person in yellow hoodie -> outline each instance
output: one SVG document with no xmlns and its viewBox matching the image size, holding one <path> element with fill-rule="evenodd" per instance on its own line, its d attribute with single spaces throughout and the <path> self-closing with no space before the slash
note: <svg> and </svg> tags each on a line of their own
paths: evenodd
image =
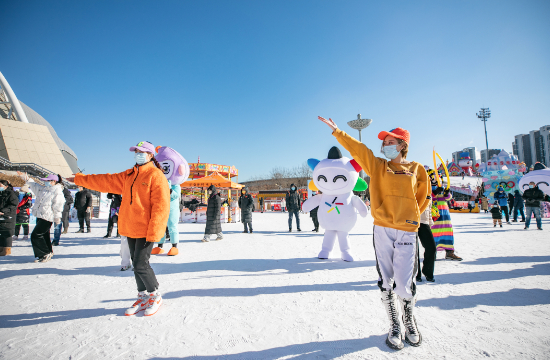
<svg viewBox="0 0 550 360">
<path fill-rule="evenodd" d="M 126 236 L 134 269 L 134 273 L 138 291 L 138 298 L 130 308 L 126 310 L 125 315 L 130 316 L 144 310 L 144 316 L 154 315 L 162 304 L 162 298 L 158 290 L 159 285 L 154 272 L 149 263 L 150 256 L 155 242 L 159 242 L 164 235 L 168 220 L 170 209 L 170 189 L 166 178 L 159 164 L 154 157 L 155 147 L 149 142 L 143 141 L 130 148 L 136 162 L 133 168 L 116 174 L 106 174 L 92 175 L 76 174 L 74 178 L 66 179 L 80 186 L 97 191 L 122 195 L 122 201 L 119 211 L 119 232 L 122 236 Z"/>
<path fill-rule="evenodd" d="M 405 341 L 412 346 L 419 346 L 423 340 L 417 327 L 414 311 L 416 299 L 416 285 L 415 280 L 417 272 L 416 251 L 416 239 L 420 221 L 420 216 L 430 202 L 429 180 L 423 165 L 406 159 L 410 142 L 410 133 L 402 128 L 379 132 L 378 138 L 383 141 L 381 151 L 389 160 L 376 157 L 371 149 L 339 129 L 333 120 L 320 117 L 318 118 L 330 127 L 337 140 L 352 156 L 370 177 L 371 212 L 374 219 L 374 227 L 373 234 L 376 259 L 379 276 L 378 285 L 382 293 L 381 297 L 390 321 L 390 328 L 386 343 L 390 348 L 398 350 L 403 348 L 400 319 L 398 313 L 397 296 L 401 303 L 402 320 L 405 328 Z"/>
</svg>

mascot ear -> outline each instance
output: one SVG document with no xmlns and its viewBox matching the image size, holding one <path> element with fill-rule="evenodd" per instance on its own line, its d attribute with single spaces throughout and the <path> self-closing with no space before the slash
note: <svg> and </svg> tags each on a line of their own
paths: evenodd
<svg viewBox="0 0 550 360">
<path fill-rule="evenodd" d="M 362 169 L 362 168 L 357 162 L 355 159 L 352 159 L 350 162 L 356 171 L 357 172 L 359 173 Z"/>
<path fill-rule="evenodd" d="M 368 188 L 368 184 L 361 178 L 358 178 L 357 182 L 353 190 L 354 191 L 364 191 Z"/>
<path fill-rule="evenodd" d="M 163 146 L 157 146 L 155 149 L 155 150 L 158 155 L 159 149 Z"/>
<path fill-rule="evenodd" d="M 310 190 L 315 191 L 319 191 L 319 190 L 316 186 L 313 181 L 310 181 L 308 187 Z"/>
<path fill-rule="evenodd" d="M 185 173 L 185 168 L 183 164 L 178 167 L 178 171 L 179 175 L 184 175 Z"/>
<path fill-rule="evenodd" d="M 320 161 L 316 159 L 308 159 L 307 162 L 308 166 L 312 169 L 310 170 L 314 170 L 317 165 Z"/>
</svg>

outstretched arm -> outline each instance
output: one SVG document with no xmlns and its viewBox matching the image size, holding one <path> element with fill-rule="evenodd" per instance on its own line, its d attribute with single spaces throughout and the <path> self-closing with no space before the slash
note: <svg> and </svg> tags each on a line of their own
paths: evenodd
<svg viewBox="0 0 550 360">
<path fill-rule="evenodd" d="M 93 175 L 76 174 L 74 178 L 74 183 L 89 189 L 99 191 L 105 193 L 109 193 L 122 194 L 125 181 L 128 175 L 128 170 L 123 172 L 114 174 L 97 174 L 99 175 L 91 174 Z"/>
<path fill-rule="evenodd" d="M 352 205 L 356 208 L 359 213 L 361 217 L 366 217 L 368 214 L 368 209 L 364 202 L 357 196 L 354 195 L 351 199 L 351 201 Z"/>
<path fill-rule="evenodd" d="M 322 196 L 317 195 L 305 201 L 302 206 L 302 211 L 305 212 L 309 212 L 316 207 L 319 206 L 322 198 Z"/>
<path fill-rule="evenodd" d="M 332 119 L 326 119 L 319 116 L 318 119 L 328 125 L 333 131 L 333 136 L 335 136 L 337 140 L 345 149 L 349 151 L 352 156 L 367 174 L 371 175 L 376 167 L 384 163 L 384 160 L 376 157 L 373 153 L 366 145 L 350 136 L 346 133 L 338 128 Z"/>
</svg>

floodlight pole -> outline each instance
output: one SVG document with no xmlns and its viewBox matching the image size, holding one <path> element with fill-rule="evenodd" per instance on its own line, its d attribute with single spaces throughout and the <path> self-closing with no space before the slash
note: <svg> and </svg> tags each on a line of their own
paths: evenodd
<svg viewBox="0 0 550 360">
<path fill-rule="evenodd" d="M 372 119 L 361 119 L 361 114 L 357 114 L 357 119 L 350 121 L 347 123 L 350 127 L 359 131 L 359 141 L 362 142 L 361 131 L 361 130 L 366 128 L 367 127 L 372 123 Z M 365 178 L 365 174 L 363 170 L 362 169 L 360 173 L 361 178 Z"/>
<path fill-rule="evenodd" d="M 481 108 L 480 112 L 476 114 L 479 119 L 484 122 L 484 126 L 486 142 L 486 163 L 489 159 L 488 144 L 487 132 L 486 125 L 487 119 L 491 117 L 491 113 L 489 108 Z"/>
</svg>

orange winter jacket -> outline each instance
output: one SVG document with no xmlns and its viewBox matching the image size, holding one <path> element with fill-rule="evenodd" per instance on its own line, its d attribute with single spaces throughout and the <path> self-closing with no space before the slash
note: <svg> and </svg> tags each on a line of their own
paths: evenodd
<svg viewBox="0 0 550 360">
<path fill-rule="evenodd" d="M 85 175 L 77 174 L 74 181 L 77 185 L 97 191 L 122 195 L 122 201 L 119 212 L 119 233 L 130 238 L 145 238 L 150 242 L 157 242 L 164 236 L 170 211 L 170 191 L 166 176 L 161 172 L 152 161 L 140 166 L 136 165 L 132 168 L 120 173 L 114 174 Z"/>
</svg>

